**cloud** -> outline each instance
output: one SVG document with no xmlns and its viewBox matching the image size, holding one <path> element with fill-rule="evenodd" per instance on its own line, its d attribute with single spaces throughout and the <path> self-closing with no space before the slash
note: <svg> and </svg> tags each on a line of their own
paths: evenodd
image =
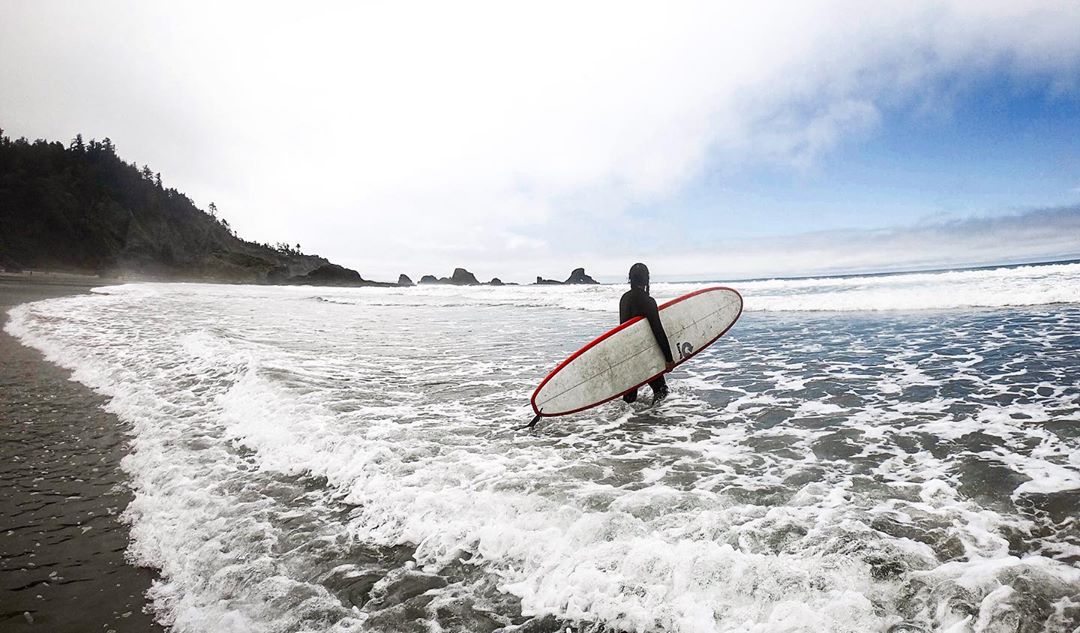
<svg viewBox="0 0 1080 633">
<path fill-rule="evenodd" d="M 915 2 L 883 5 L 851 2 L 737 6 L 727 3 L 456 3 L 372 2 L 298 8 L 296 4 L 186 3 L 180 5 L 7 3 L 0 10 L 0 113 L 12 133 L 65 139 L 77 133 L 114 138 L 124 156 L 152 166 L 204 205 L 213 200 L 241 233 L 262 240 L 285 239 L 360 269 L 367 276 L 395 277 L 401 271 L 444 273 L 457 264 L 505 276 L 509 267 L 575 265 L 577 260 L 625 257 L 649 242 L 627 228 L 639 221 L 627 211 L 646 203 L 677 203 L 682 191 L 708 174 L 763 164 L 805 170 L 847 140 L 875 132 L 886 109 L 941 103 L 962 79 L 998 72 L 1047 75 L 1061 91 L 1076 90 L 1080 56 L 1080 8 L 1049 2 Z"/>
<path fill-rule="evenodd" d="M 677 255 L 656 252 L 650 255 L 650 266 L 660 278 L 671 280 L 720 279 L 814 275 L 930 269 L 1026 262 L 1080 259 L 1080 205 L 1033 210 L 1000 216 L 963 218 L 891 228 L 887 230 L 829 231 L 772 238 L 720 241 L 708 247 Z"/>
</svg>

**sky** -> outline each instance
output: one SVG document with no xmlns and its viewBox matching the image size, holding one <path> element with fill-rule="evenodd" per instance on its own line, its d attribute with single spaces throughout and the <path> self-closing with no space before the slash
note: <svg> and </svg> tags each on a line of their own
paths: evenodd
<svg viewBox="0 0 1080 633">
<path fill-rule="evenodd" d="M 646 261 L 657 279 L 726 279 L 979 265 L 1080 257 L 1080 2 L 828 2 L 806 3 L 470 2 L 244 3 L 28 2 L 0 0 L 0 126 L 8 136 L 62 140 L 111 137 L 123 159 L 150 167 L 204 208 L 212 201 L 242 237 L 258 241 L 286 241 L 383 281 L 468 268 L 481 279 L 564 278 L 579 265 L 600 280 L 620 281 L 632 262 Z"/>
</svg>

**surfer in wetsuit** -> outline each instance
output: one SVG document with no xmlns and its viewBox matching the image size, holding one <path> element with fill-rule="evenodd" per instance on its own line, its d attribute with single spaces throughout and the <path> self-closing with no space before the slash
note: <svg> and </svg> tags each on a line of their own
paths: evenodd
<svg viewBox="0 0 1080 633">
<path fill-rule="evenodd" d="M 629 275 L 630 289 L 620 299 L 620 324 L 639 316 L 646 319 L 663 354 L 666 362 L 665 372 L 673 370 L 674 361 L 668 340 L 659 317 L 657 303 L 649 294 L 649 269 L 642 263 L 636 263 L 630 268 Z M 668 395 L 669 391 L 664 376 L 661 375 L 648 383 L 654 394 L 654 404 Z M 623 395 L 624 401 L 631 403 L 637 400 L 637 387 Z"/>
</svg>

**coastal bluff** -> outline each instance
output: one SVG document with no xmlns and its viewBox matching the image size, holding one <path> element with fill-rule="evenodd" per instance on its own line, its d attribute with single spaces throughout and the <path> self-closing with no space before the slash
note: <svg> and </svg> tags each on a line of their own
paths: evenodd
<svg viewBox="0 0 1080 633">
<path fill-rule="evenodd" d="M 122 161 L 110 139 L 84 141 L 80 134 L 66 146 L 60 142 L 12 140 L 0 132 L 0 268 L 10 272 L 47 271 L 95 275 L 105 278 L 127 280 L 204 281 L 234 283 L 289 283 L 296 278 L 301 281 L 330 262 L 322 257 L 303 253 L 297 243 L 262 244 L 241 239 L 211 202 L 207 210 L 199 209 L 187 195 L 165 184 L 159 172 Z M 334 268 L 315 275 L 344 280 L 346 275 Z"/>
</svg>

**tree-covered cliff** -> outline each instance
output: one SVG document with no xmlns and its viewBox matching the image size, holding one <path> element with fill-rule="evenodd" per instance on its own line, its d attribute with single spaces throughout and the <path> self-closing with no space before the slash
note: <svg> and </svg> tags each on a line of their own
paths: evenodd
<svg viewBox="0 0 1080 633">
<path fill-rule="evenodd" d="M 84 141 L 79 135 L 67 147 L 59 142 L 11 140 L 0 131 L 0 269 L 42 269 L 179 279 L 260 282 L 279 282 L 308 273 L 328 263 L 324 258 L 300 254 L 299 246 L 258 244 L 240 239 L 210 204 L 209 212 L 198 209 L 185 194 L 163 185 L 160 174 L 122 161 L 109 139 Z"/>
</svg>

